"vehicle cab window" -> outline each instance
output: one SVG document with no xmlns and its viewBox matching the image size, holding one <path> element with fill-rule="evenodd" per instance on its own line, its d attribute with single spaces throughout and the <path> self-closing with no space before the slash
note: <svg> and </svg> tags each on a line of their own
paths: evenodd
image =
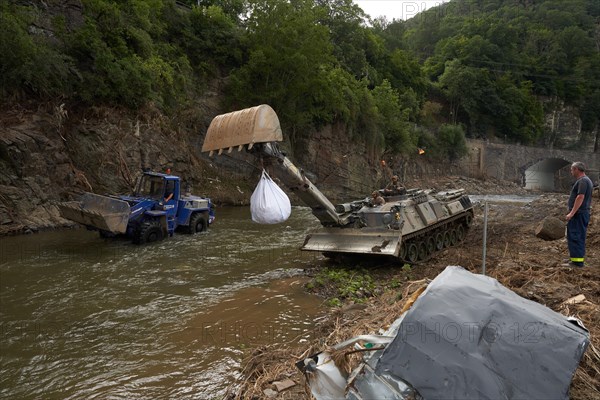
<svg viewBox="0 0 600 400">
<path fill-rule="evenodd" d="M 167 180 L 166 182 L 164 196 L 164 200 L 165 204 L 167 202 L 174 201 L 175 189 L 175 181 L 173 180 Z"/>
</svg>

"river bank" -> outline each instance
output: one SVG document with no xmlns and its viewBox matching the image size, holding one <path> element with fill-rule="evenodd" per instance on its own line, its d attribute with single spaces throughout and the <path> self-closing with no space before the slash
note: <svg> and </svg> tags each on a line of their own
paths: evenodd
<svg viewBox="0 0 600 400">
<path fill-rule="evenodd" d="M 310 399 L 310 392 L 305 385 L 305 379 L 294 365 L 296 361 L 330 346 L 361 334 L 377 333 L 398 318 L 406 298 L 426 281 L 432 279 L 448 265 L 459 265 L 475 273 L 481 273 L 482 259 L 483 206 L 478 204 L 475 221 L 464 242 L 455 248 L 446 249 L 433 259 L 412 267 L 392 263 L 348 264 L 336 265 L 327 263 L 309 272 L 313 277 L 306 290 L 321 294 L 330 306 L 314 327 L 314 341 L 291 344 L 287 346 L 263 346 L 247 351 L 239 381 L 229 389 L 229 397 L 237 399 L 272 398 L 281 399 Z M 566 239 L 546 242 L 534 236 L 535 227 L 545 217 L 551 215 L 563 219 L 567 195 L 544 194 L 530 203 L 489 203 L 487 274 L 523 297 L 543 304 L 564 315 L 573 315 L 582 320 L 590 332 L 591 343 L 573 379 L 570 394 L 571 399 L 600 399 L 600 359 L 597 351 L 600 347 L 600 210 L 594 210 L 588 233 L 586 268 L 579 270 L 561 268 L 559 265 L 567 255 Z M 356 295 L 343 298 L 334 278 L 320 285 L 326 275 L 337 276 L 351 275 L 369 289 Z M 290 379 L 295 383 L 293 387 L 278 393 L 273 383 Z M 586 300 L 575 304 L 565 305 L 566 299 L 583 294 Z"/>
</svg>

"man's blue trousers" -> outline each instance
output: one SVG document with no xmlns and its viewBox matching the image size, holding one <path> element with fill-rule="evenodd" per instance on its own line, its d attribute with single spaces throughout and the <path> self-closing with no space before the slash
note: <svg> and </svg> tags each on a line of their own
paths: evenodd
<svg viewBox="0 0 600 400">
<path fill-rule="evenodd" d="M 583 265 L 585 260 L 585 242 L 587 229 L 590 218 L 590 211 L 579 211 L 568 221 L 567 228 L 567 238 L 570 257 L 570 261 L 578 265 Z"/>
</svg>

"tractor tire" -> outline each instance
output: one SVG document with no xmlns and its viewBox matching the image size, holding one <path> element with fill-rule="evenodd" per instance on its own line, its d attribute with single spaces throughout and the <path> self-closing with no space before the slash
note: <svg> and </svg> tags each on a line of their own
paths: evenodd
<svg viewBox="0 0 600 400">
<path fill-rule="evenodd" d="M 189 225 L 188 230 L 189 228 L 189 233 L 194 234 L 200 232 L 206 231 L 208 226 L 208 220 L 207 216 L 203 213 L 196 213 L 191 216 Z"/>
<path fill-rule="evenodd" d="M 133 238 L 133 244 L 142 244 L 149 243 L 162 240 L 164 238 L 163 231 L 158 221 L 147 221 L 142 223 L 136 231 Z"/>
</svg>

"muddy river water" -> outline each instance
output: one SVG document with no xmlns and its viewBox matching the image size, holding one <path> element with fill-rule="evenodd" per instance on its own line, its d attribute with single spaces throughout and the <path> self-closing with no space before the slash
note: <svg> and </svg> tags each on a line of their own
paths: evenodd
<svg viewBox="0 0 600 400">
<path fill-rule="evenodd" d="M 207 399 L 220 398 L 236 374 L 244 349 L 256 345 L 309 339 L 312 322 L 321 312 L 321 300 L 304 292 L 300 270 L 320 262 L 320 255 L 297 251 L 306 233 L 319 225 L 308 208 L 294 208 L 291 218 L 283 225 L 267 226 L 251 223 L 249 208 L 223 208 L 217 210 L 217 220 L 209 232 L 192 236 L 181 234 L 157 244 L 136 247 L 128 241 L 99 239 L 97 233 L 80 229 L 44 233 L 26 236 L 0 238 L 0 398 L 23 399 L 120 398 L 124 399 L 185 398 Z"/>
<path fill-rule="evenodd" d="M 321 299 L 304 293 L 302 269 L 323 263 L 321 255 L 298 251 L 307 232 L 320 226 L 308 208 L 294 208 L 290 219 L 283 224 L 271 226 L 252 224 L 248 207 L 218 209 L 216 222 L 209 232 L 192 236 L 181 234 L 156 244 L 137 246 L 126 240 L 102 240 L 97 233 L 81 229 L 50 232 L 26 236 L 0 238 L 0 399 L 70 399 L 89 398 L 134 399 L 173 398 L 220 399 L 236 375 L 244 350 L 252 346 L 310 340 L 312 323 L 323 311 Z M 538 196 L 471 196 L 474 202 L 530 202 Z"/>
</svg>

